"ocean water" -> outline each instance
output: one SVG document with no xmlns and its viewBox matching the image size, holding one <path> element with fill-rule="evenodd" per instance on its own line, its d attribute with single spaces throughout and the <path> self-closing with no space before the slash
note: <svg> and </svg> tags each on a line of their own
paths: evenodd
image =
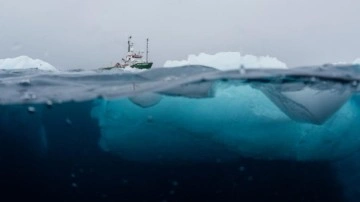
<svg viewBox="0 0 360 202">
<path fill-rule="evenodd" d="M 359 150 L 360 146 L 360 65 L 327 65 L 286 69 L 237 69 L 229 71 L 221 71 L 203 66 L 186 66 L 175 68 L 155 68 L 149 71 L 130 73 L 119 70 L 109 71 L 77 71 L 52 73 L 36 70 L 0 70 L 0 200 L 19 200 L 23 198 L 40 201 L 356 201 L 360 196 Z"/>
</svg>

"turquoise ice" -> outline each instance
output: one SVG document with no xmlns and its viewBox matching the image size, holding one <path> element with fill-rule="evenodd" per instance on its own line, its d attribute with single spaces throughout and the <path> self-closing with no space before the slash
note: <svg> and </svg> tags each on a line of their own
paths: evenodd
<svg viewBox="0 0 360 202">
<path fill-rule="evenodd" d="M 112 101 L 101 100 L 95 101 L 92 116 L 98 119 L 102 134 L 99 144 L 104 150 L 116 153 L 127 159 L 138 161 L 169 160 L 195 160 L 212 161 L 217 159 L 230 160 L 239 156 L 243 156 L 264 159 L 283 159 L 307 161 L 320 160 L 332 160 L 344 158 L 360 148 L 360 116 L 358 97 L 352 95 L 350 86 L 328 83 L 328 88 L 297 85 L 288 89 L 282 86 L 283 91 L 278 91 L 275 85 L 256 85 L 240 84 L 236 82 L 216 82 L 213 87 L 213 96 L 199 99 L 182 97 L 163 96 L 161 101 L 146 108 L 139 106 L 128 99 L 110 100 Z M 277 100 L 287 98 L 281 107 L 270 93 L 271 90 L 275 96 L 276 92 L 284 97 L 277 96 Z M 302 101 L 297 94 L 301 94 Z"/>
</svg>

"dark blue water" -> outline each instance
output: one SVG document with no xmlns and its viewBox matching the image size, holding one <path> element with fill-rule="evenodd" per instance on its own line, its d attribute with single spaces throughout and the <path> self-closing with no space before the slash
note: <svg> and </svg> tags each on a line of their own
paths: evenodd
<svg viewBox="0 0 360 202">
<path fill-rule="evenodd" d="M 1 97 L 3 103 L 0 107 L 0 201 L 32 200 L 37 201 L 356 201 L 357 189 L 348 189 L 357 185 L 356 176 L 359 172 L 355 164 L 357 152 L 358 117 L 359 98 L 357 92 L 356 74 L 346 78 L 337 71 L 335 76 L 326 71 L 322 76 L 311 71 L 298 75 L 278 76 L 279 72 L 268 73 L 257 72 L 250 82 L 256 90 L 254 94 L 248 88 L 248 80 L 227 81 L 238 75 L 231 73 L 219 73 L 225 78 L 211 80 L 208 70 L 201 70 L 201 76 L 193 71 L 200 78 L 187 78 L 188 70 L 174 80 L 179 84 L 165 89 L 160 84 L 170 73 L 164 73 L 123 76 L 124 75 L 101 77 L 97 84 L 95 75 L 71 75 L 61 88 L 64 77 L 60 76 L 61 83 L 54 82 L 59 75 L 35 75 L 30 82 L 21 78 L 11 84 L 14 74 L 2 74 L 1 89 L 8 89 Z M 321 92 L 331 89 L 337 97 L 346 97 L 345 101 L 331 114 L 323 111 L 308 111 L 313 105 L 291 97 L 285 97 L 290 104 L 282 106 L 278 99 L 290 92 L 297 91 L 303 85 Z M 312 139 L 304 139 L 296 144 L 297 154 L 292 153 L 293 147 L 280 148 L 279 141 L 286 136 L 296 136 L 298 131 L 310 131 L 306 133 L 324 137 L 316 147 L 301 146 Z M 13 90 L 17 93 L 31 92 L 36 94 L 28 99 L 9 97 Z M 232 103 L 225 95 L 229 92 L 237 92 L 241 95 Z M 126 91 L 122 87 L 134 82 L 140 91 Z M 104 95 L 122 98 L 118 100 L 93 99 Z M 279 94 L 268 99 L 259 92 L 271 92 Z M 107 91 L 113 86 L 119 90 L 116 95 Z M 238 107 L 235 103 L 240 103 L 240 113 L 231 112 Z M 246 98 L 264 98 L 263 100 L 252 100 L 248 102 Z M 68 94 L 71 86 L 78 90 Z M 86 99 L 90 88 L 94 93 Z M 102 84 L 110 88 L 99 89 Z M 243 145 L 238 149 L 232 144 Z M 326 104 L 326 109 L 331 109 L 330 104 Z M 48 86 L 52 91 L 42 89 Z M 102 141 L 107 141 L 107 146 L 103 145 Z M 73 87 L 70 82 L 77 82 Z M 130 140 L 135 135 L 136 141 Z M 207 85 L 213 80 L 215 84 Z M 83 101 L 74 102 L 70 99 Z M 179 72 L 170 75 L 177 76 Z M 81 95 L 74 93 L 85 92 Z"/>
<path fill-rule="evenodd" d="M 124 160 L 114 155 L 101 151 L 98 146 L 98 141 L 100 134 L 96 121 L 90 117 L 89 111 L 93 105 L 89 102 L 56 105 L 43 111 L 42 116 L 47 134 L 48 151 L 44 153 L 38 150 L 37 138 L 32 137 L 34 128 L 25 128 L 19 122 L 12 125 L 1 125 L 0 133 L 1 197 L 4 202 L 7 197 L 15 201 L 25 198 L 40 201 L 188 201 L 323 201 L 341 201 L 342 195 L 342 190 L 327 162 L 302 163 L 291 161 L 268 161 L 240 158 L 230 163 L 219 162 L 198 164 L 184 163 L 163 164 L 139 163 Z M 2 106 L 1 111 L 13 111 L 13 113 L 23 113 L 22 121 L 28 125 L 36 125 L 33 118 L 39 114 L 25 113 L 27 107 L 12 109 L 16 106 Z M 65 119 L 70 119 L 72 123 L 67 123 Z"/>
</svg>

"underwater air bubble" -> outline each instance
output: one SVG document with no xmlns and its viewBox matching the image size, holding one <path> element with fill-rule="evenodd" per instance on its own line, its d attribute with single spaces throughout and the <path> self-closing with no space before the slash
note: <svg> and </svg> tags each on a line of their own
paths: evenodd
<svg viewBox="0 0 360 202">
<path fill-rule="evenodd" d="M 30 106 L 29 108 L 28 106 L 28 112 L 31 113 L 35 113 L 36 111 L 35 107 Z"/>
</svg>

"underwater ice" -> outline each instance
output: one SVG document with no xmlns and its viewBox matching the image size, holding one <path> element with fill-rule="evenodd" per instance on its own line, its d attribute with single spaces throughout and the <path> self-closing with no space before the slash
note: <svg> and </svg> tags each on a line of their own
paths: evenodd
<svg viewBox="0 0 360 202">
<path fill-rule="evenodd" d="M 322 160 L 334 160 L 343 158 L 356 151 L 360 148 L 360 106 L 358 96 L 352 94 L 352 87 L 338 83 L 331 82 L 310 86 L 300 83 L 286 84 L 241 84 L 234 81 L 220 81 L 213 83 L 200 83 L 191 84 L 191 94 L 199 96 L 187 96 L 190 88 L 171 89 L 161 95 L 149 94 L 134 98 L 108 101 L 104 100 L 95 101 L 92 116 L 98 120 L 102 135 L 99 144 L 103 150 L 115 153 L 126 159 L 137 161 L 219 161 L 226 161 L 241 156 L 264 159 L 284 159 L 305 161 Z M 200 58 L 205 58 L 212 64 L 218 64 L 220 68 L 222 60 L 217 61 L 219 54 L 207 59 L 208 55 Z M 238 67 L 245 63 L 239 60 L 230 65 L 224 64 L 226 68 L 233 66 Z M 274 63 L 270 62 L 268 67 L 272 68 Z M 187 64 L 181 63 L 172 62 L 172 64 Z M 261 67 L 267 67 L 265 62 Z M 207 64 L 207 60 L 200 63 Z M 177 97 L 172 95 L 183 95 Z"/>
<path fill-rule="evenodd" d="M 196 99 L 180 97 L 165 97 L 156 105 L 149 108 L 142 108 L 125 99 L 114 101 L 99 101 L 91 114 L 99 120 L 102 136 L 100 142 L 101 147 L 105 150 L 117 153 L 125 158 L 139 161 L 170 160 L 210 160 L 214 158 L 227 159 L 239 155 L 257 158 L 268 159 L 324 160 L 332 160 L 341 158 L 357 150 L 360 145 L 359 133 L 360 129 L 360 115 L 359 104 L 354 100 L 349 100 L 333 115 L 322 125 L 296 121 L 290 118 L 272 102 L 262 92 L 247 85 L 241 86 L 229 86 L 223 83 L 217 83 L 215 97 L 207 99 Z M 289 113 L 297 113 L 293 111 Z"/>
</svg>

